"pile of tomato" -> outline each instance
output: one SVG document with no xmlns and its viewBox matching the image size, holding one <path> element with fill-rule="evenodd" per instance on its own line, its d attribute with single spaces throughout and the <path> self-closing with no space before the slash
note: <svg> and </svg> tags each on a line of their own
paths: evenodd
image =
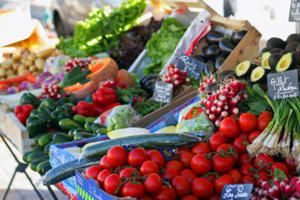
<svg viewBox="0 0 300 200">
<path fill-rule="evenodd" d="M 285 164 L 281 162 L 276 162 L 274 158 L 265 154 L 261 154 L 256 157 L 252 158 L 248 155 L 246 149 L 248 144 L 252 142 L 268 124 L 272 118 L 272 114 L 268 112 L 264 112 L 257 119 L 254 115 L 247 113 L 241 114 L 239 118 L 228 117 L 222 120 L 220 124 L 219 131 L 210 137 L 208 141 L 199 143 L 192 147 L 183 147 L 176 150 L 174 158 L 170 161 L 165 160 L 164 156 L 160 151 L 153 149 L 147 150 L 140 148 L 136 148 L 129 151 L 122 147 L 118 146 L 111 148 L 101 160 L 99 165 L 88 168 L 85 172 L 86 178 L 92 178 L 98 182 L 100 187 L 108 193 L 112 195 L 123 197 L 132 197 L 147 200 L 174 200 L 179 198 L 185 200 L 210 199 L 208 200 L 219 199 L 225 184 L 248 183 L 252 183 L 257 187 L 263 182 L 271 179 L 276 168 L 280 169 L 288 176 L 296 169 L 292 162 Z"/>
</svg>

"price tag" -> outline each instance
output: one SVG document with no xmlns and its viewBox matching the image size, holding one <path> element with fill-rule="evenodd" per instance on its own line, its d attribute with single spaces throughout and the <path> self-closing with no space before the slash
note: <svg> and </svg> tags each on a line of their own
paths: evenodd
<svg viewBox="0 0 300 200">
<path fill-rule="evenodd" d="M 194 75 L 195 79 L 198 80 L 199 80 L 204 69 L 206 65 L 206 63 L 204 63 L 192 57 L 186 55 L 182 55 L 179 59 L 177 64 L 177 68 L 181 70 L 182 71 L 187 71 L 188 76 L 193 75 Z"/>
<path fill-rule="evenodd" d="M 225 186 L 224 184 L 223 190 L 221 195 L 220 200 L 248 200 L 250 199 L 253 186 L 253 184 L 226 184 Z"/>
<path fill-rule="evenodd" d="M 171 103 L 172 99 L 173 88 L 173 84 L 169 83 L 167 83 L 158 81 L 155 83 L 155 87 L 153 96 L 153 100 L 156 101 L 166 103 Z"/>
<path fill-rule="evenodd" d="M 298 70 L 289 70 L 289 71 L 277 73 L 268 74 L 267 77 L 268 92 L 269 96 L 272 100 L 290 98 L 299 96 L 299 91 L 298 74 Z"/>
<path fill-rule="evenodd" d="M 291 0 L 290 10 L 289 17 L 289 21 L 299 22 L 300 20 L 300 0 Z"/>
</svg>

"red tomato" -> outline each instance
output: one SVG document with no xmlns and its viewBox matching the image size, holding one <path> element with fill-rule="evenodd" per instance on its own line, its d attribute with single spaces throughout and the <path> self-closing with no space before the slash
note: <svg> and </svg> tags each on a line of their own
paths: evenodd
<svg viewBox="0 0 300 200">
<path fill-rule="evenodd" d="M 252 163 L 252 159 L 249 157 L 248 153 L 244 153 L 240 155 L 239 158 L 239 166 L 242 166 L 244 164 L 251 164 Z"/>
<path fill-rule="evenodd" d="M 267 115 L 271 116 L 272 118 L 273 116 L 273 114 L 272 113 L 268 111 L 265 111 L 261 113 L 260 116 Z"/>
<path fill-rule="evenodd" d="M 211 196 L 209 200 L 219 200 L 220 198 L 221 197 L 216 194 L 212 195 L 214 196 Z"/>
<path fill-rule="evenodd" d="M 253 165 L 249 164 L 243 164 L 240 168 L 240 170 L 243 176 L 247 176 L 248 175 L 250 176 L 254 174 L 255 172 L 255 167 L 254 169 Z"/>
<path fill-rule="evenodd" d="M 246 140 L 245 138 L 240 136 L 241 137 L 236 138 L 234 141 L 233 145 L 237 148 L 240 153 L 242 153 L 246 152 L 247 146 L 249 143 L 246 137 Z"/>
<path fill-rule="evenodd" d="M 129 152 L 128 156 L 127 160 L 128 158 L 128 163 L 132 166 L 137 167 L 141 165 L 142 163 L 148 159 L 148 157 L 147 153 L 144 149 L 140 148 L 137 148 L 133 149 L 133 150 Z"/>
<path fill-rule="evenodd" d="M 167 187 L 169 186 L 164 185 L 161 190 L 157 193 L 156 192 L 153 196 L 153 200 L 175 200 L 176 198 L 176 194 L 173 188 Z"/>
<path fill-rule="evenodd" d="M 192 182 L 196 177 L 197 179 L 197 175 L 191 170 L 189 169 L 185 169 L 181 171 L 180 170 L 180 175 L 186 178 L 189 182 L 189 183 L 193 183 Z"/>
<path fill-rule="evenodd" d="M 127 160 L 127 152 L 123 147 L 117 146 L 113 146 L 107 153 L 107 160 L 110 165 L 114 167 L 118 167 L 123 165 L 126 164 Z"/>
<path fill-rule="evenodd" d="M 210 146 L 213 151 L 216 151 L 219 146 L 225 143 L 224 137 L 219 134 L 215 134 L 211 136 L 209 140 Z"/>
<path fill-rule="evenodd" d="M 190 192 L 190 184 L 186 178 L 182 176 L 177 176 L 175 177 L 171 180 L 171 184 L 174 189 L 177 196 L 182 197 L 186 195 Z"/>
<path fill-rule="evenodd" d="M 250 133 L 248 137 L 248 139 L 250 142 L 251 144 L 260 134 L 260 132 L 259 131 L 255 131 L 251 133 Z"/>
<path fill-rule="evenodd" d="M 236 147 L 230 144 L 224 144 L 220 145 L 217 149 L 217 152 L 221 150 L 225 151 L 226 152 L 233 151 L 236 155 L 237 156 L 232 155 L 228 156 L 234 161 L 232 162 L 236 163 L 238 159 L 238 151 Z"/>
<path fill-rule="evenodd" d="M 192 158 L 194 155 L 193 153 L 186 151 L 187 152 L 183 152 L 180 157 L 181 159 L 181 163 L 182 163 L 184 168 L 188 168 L 190 167 L 190 163 L 192 159 Z"/>
<path fill-rule="evenodd" d="M 85 173 L 85 177 L 87 178 L 91 178 L 95 180 L 97 180 L 97 177 L 100 172 L 102 169 L 99 165 L 95 165 L 93 166 L 92 166 L 86 169 Z"/>
<path fill-rule="evenodd" d="M 155 193 L 157 192 L 161 189 L 162 185 L 162 181 L 161 177 L 157 174 L 155 173 L 151 173 L 153 174 L 148 175 L 145 182 L 144 183 L 145 192 L 146 191 L 149 193 Z"/>
<path fill-rule="evenodd" d="M 192 153 L 197 154 L 203 153 L 207 153 L 211 152 L 211 150 L 208 144 L 203 142 L 201 142 L 199 143 L 192 148 Z"/>
<path fill-rule="evenodd" d="M 194 195 L 200 198 L 206 199 L 213 195 L 213 185 L 211 181 L 210 181 L 206 178 L 197 178 L 193 180 L 192 185 L 192 191 L 193 195 Z"/>
<path fill-rule="evenodd" d="M 241 132 L 239 136 L 240 137 L 245 138 L 243 139 L 248 139 L 248 133 L 245 133 Z"/>
<path fill-rule="evenodd" d="M 227 155 L 224 157 L 223 157 L 218 153 L 214 155 L 213 155 L 212 159 L 212 163 L 213 169 L 214 171 L 221 174 L 228 173 L 232 170 L 234 164 L 232 158 L 228 155 Z"/>
<path fill-rule="evenodd" d="M 232 169 L 229 173 L 232 177 L 234 184 L 236 184 L 240 183 L 242 176 L 239 170 L 235 169 Z"/>
<path fill-rule="evenodd" d="M 297 167 L 295 159 L 291 158 L 290 159 L 286 158 L 284 161 L 284 163 L 287 167 L 289 171 L 289 172 L 293 174 L 296 170 L 296 166 Z"/>
<path fill-rule="evenodd" d="M 241 180 L 241 183 L 250 183 L 255 184 L 255 183 L 254 179 L 250 176 L 246 175 L 248 176 L 243 176 Z"/>
<path fill-rule="evenodd" d="M 151 150 L 147 152 L 149 156 L 149 159 L 155 163 L 160 167 L 163 167 L 165 164 L 165 160 L 163 156 L 159 151 L 155 150 Z"/>
<path fill-rule="evenodd" d="M 136 173 L 137 176 L 140 176 L 140 174 L 138 170 L 134 168 L 128 167 L 129 168 L 125 168 L 121 170 L 119 174 L 120 176 L 120 178 L 123 178 L 127 177 L 128 178 L 133 177 L 133 172 Z"/>
<path fill-rule="evenodd" d="M 233 138 L 225 137 L 223 133 L 221 132 L 220 131 L 220 130 L 216 132 L 216 134 L 222 136 L 224 139 L 224 143 L 232 143 L 233 142 Z"/>
<path fill-rule="evenodd" d="M 255 182 L 257 186 L 261 186 L 261 183 L 265 181 L 268 181 L 269 179 L 268 173 L 264 171 L 259 171 L 257 175 L 256 174 L 257 177 L 255 181 L 257 182 Z"/>
<path fill-rule="evenodd" d="M 104 188 L 106 192 L 110 194 L 114 194 L 115 196 L 115 193 L 122 181 L 121 180 L 119 176 L 120 175 L 114 174 L 110 174 L 105 180 L 104 184 Z M 120 190 L 117 192 L 120 193 Z"/>
<path fill-rule="evenodd" d="M 188 147 L 180 147 L 176 149 L 176 155 L 179 155 L 186 151 L 190 151 Z"/>
<path fill-rule="evenodd" d="M 167 162 L 165 166 L 165 169 L 168 169 L 173 168 L 177 170 L 178 172 L 178 173 L 182 170 L 183 166 L 182 163 L 176 160 L 172 160 L 168 162 Z"/>
<path fill-rule="evenodd" d="M 239 118 L 238 120 L 240 129 L 244 132 L 247 133 L 249 133 L 255 130 L 256 129 L 257 121 L 256 116 L 250 113 L 242 113 Z"/>
<path fill-rule="evenodd" d="M 224 118 L 221 122 L 219 126 L 219 130 L 222 132 L 225 137 L 233 138 L 238 136 L 239 134 L 239 127 L 237 122 L 233 119 L 229 117 L 225 117 L 227 118 Z"/>
<path fill-rule="evenodd" d="M 273 119 L 272 115 L 266 114 L 262 115 L 260 115 L 257 120 L 257 128 L 259 131 L 263 131 L 268 125 L 271 120 L 272 122 L 272 117 Z"/>
<path fill-rule="evenodd" d="M 100 167 L 102 167 L 104 169 L 110 169 L 113 167 L 108 163 L 107 158 L 107 156 L 106 155 L 102 157 L 100 161 Z"/>
<path fill-rule="evenodd" d="M 193 195 L 190 195 L 183 197 L 182 200 L 198 200 L 198 197 Z"/>
<path fill-rule="evenodd" d="M 144 196 L 140 199 L 143 200 L 152 200 L 151 196 L 147 195 L 142 195 Z"/>
<path fill-rule="evenodd" d="M 229 174 L 226 174 L 216 179 L 214 183 L 214 188 L 217 194 L 221 194 L 223 189 L 224 185 L 229 184 L 233 184 L 234 182 L 232 178 Z"/>
<path fill-rule="evenodd" d="M 107 169 L 103 169 L 99 174 L 98 173 L 97 180 L 100 186 L 103 187 L 104 185 L 105 179 L 111 174 L 111 170 Z"/>
<path fill-rule="evenodd" d="M 192 169 L 195 173 L 199 175 L 203 175 L 209 172 L 211 168 L 211 164 L 209 160 L 203 155 L 202 154 L 198 154 L 194 156 L 191 161 L 191 165 L 190 163 Z"/>
<path fill-rule="evenodd" d="M 254 164 L 255 168 L 259 169 L 260 168 L 265 165 L 269 164 L 270 163 L 274 163 L 274 159 L 272 158 L 273 157 L 265 154 L 260 153 L 262 154 L 259 154 L 259 155 L 255 157 Z M 266 167 L 261 168 L 264 169 L 266 169 Z"/>
<path fill-rule="evenodd" d="M 284 173 L 288 178 L 289 174 L 288 169 L 286 165 L 280 162 L 276 162 L 272 164 L 271 167 L 273 174 L 274 175 L 275 168 L 276 169 L 278 169 L 282 171 L 283 173 L 284 171 Z"/>
<path fill-rule="evenodd" d="M 173 168 L 168 168 L 170 169 L 166 169 L 165 172 L 162 176 L 162 178 L 170 180 L 179 174 L 179 171 L 177 169 Z"/>
<path fill-rule="evenodd" d="M 146 175 L 152 173 L 159 173 L 159 169 L 157 165 L 153 161 L 147 160 L 149 161 L 146 161 L 142 164 L 140 168 L 140 173 L 141 171 L 142 175 Z"/>
<path fill-rule="evenodd" d="M 137 181 L 133 182 L 131 181 L 129 181 L 125 183 L 122 188 L 122 196 L 125 197 L 141 198 L 144 194 L 144 187 L 142 183 Z"/>
</svg>

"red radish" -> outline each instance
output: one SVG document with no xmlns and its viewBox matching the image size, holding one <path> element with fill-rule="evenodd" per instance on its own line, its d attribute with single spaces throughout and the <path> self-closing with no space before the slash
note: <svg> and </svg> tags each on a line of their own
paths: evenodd
<svg viewBox="0 0 300 200">
<path fill-rule="evenodd" d="M 300 183 L 299 180 L 296 184 L 295 188 L 298 194 L 299 193 L 300 195 Z"/>
<path fill-rule="evenodd" d="M 221 122 L 221 120 L 220 119 L 216 119 L 215 124 L 218 128 Z"/>
<path fill-rule="evenodd" d="M 227 111 L 229 110 L 229 106 L 228 105 L 224 105 L 224 110 Z"/>
<path fill-rule="evenodd" d="M 214 121 L 216 118 L 217 117 L 213 114 L 209 114 L 209 117 L 208 118 L 212 121 Z"/>
<path fill-rule="evenodd" d="M 238 100 L 235 98 L 230 98 L 229 102 L 229 106 L 232 107 L 236 106 L 238 104 Z"/>
<path fill-rule="evenodd" d="M 233 107 L 232 109 L 231 107 L 231 112 L 233 115 L 237 115 L 239 113 L 239 109 L 237 107 Z"/>
<path fill-rule="evenodd" d="M 206 110 L 206 114 L 208 114 L 208 115 L 213 113 L 209 110 Z"/>
<path fill-rule="evenodd" d="M 221 101 L 220 100 L 217 104 L 217 106 L 222 107 L 224 106 L 224 103 Z"/>
<path fill-rule="evenodd" d="M 266 190 L 271 188 L 272 187 L 270 183 L 266 181 L 265 180 L 262 184 L 262 188 Z"/>
<path fill-rule="evenodd" d="M 216 106 L 212 106 L 210 110 L 212 111 L 210 112 L 216 112 L 217 107 Z"/>
<path fill-rule="evenodd" d="M 245 93 L 241 94 L 242 101 L 244 99 L 246 99 L 248 98 L 248 95 Z"/>
<path fill-rule="evenodd" d="M 216 112 L 217 114 L 221 114 L 222 110 L 222 108 L 221 107 L 217 107 Z"/>
<path fill-rule="evenodd" d="M 236 95 L 235 98 L 239 103 L 241 100 L 241 99 L 240 95 Z"/>
<path fill-rule="evenodd" d="M 211 101 L 207 101 L 206 104 L 208 105 L 206 105 L 208 109 L 211 109 L 212 107 L 212 102 Z"/>
</svg>

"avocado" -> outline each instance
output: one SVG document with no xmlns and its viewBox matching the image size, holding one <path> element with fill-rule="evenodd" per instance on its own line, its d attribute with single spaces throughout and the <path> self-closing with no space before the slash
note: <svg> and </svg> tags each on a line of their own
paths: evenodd
<svg viewBox="0 0 300 200">
<path fill-rule="evenodd" d="M 235 71 L 235 75 L 239 78 L 245 77 L 249 76 L 252 70 L 253 66 L 254 65 L 252 65 L 250 60 L 245 60 L 243 61 L 236 66 Z"/>
<path fill-rule="evenodd" d="M 287 53 L 283 55 L 277 63 L 275 68 L 276 72 L 283 72 L 289 69 L 290 69 L 291 65 L 292 67 L 293 58 L 293 54 L 291 53 Z"/>
<path fill-rule="evenodd" d="M 299 52 L 294 52 L 293 55 L 294 64 L 297 66 L 298 65 L 300 65 L 300 52 L 298 51 Z"/>
<path fill-rule="evenodd" d="M 217 45 L 211 45 L 206 48 L 205 49 L 204 54 L 206 58 L 211 59 L 215 59 L 218 55 L 220 52 L 220 50 Z"/>
<path fill-rule="evenodd" d="M 286 45 L 285 50 L 290 51 L 288 52 L 292 52 L 296 51 L 297 46 L 300 44 L 299 42 L 291 42 Z"/>
<path fill-rule="evenodd" d="M 268 60 L 271 55 L 271 53 L 269 52 L 264 52 L 261 56 L 261 66 L 266 69 L 271 69 L 271 66 L 270 68 L 269 64 Z"/>
<path fill-rule="evenodd" d="M 286 44 L 282 39 L 274 37 L 270 38 L 267 42 L 267 47 L 278 48 L 284 49 Z"/>
<path fill-rule="evenodd" d="M 265 71 L 266 72 L 264 68 L 260 66 L 259 66 L 255 68 L 254 68 L 251 73 L 250 78 L 251 83 L 262 83 L 262 84 L 266 82 L 266 75 Z"/>
<path fill-rule="evenodd" d="M 266 47 L 261 50 L 261 54 L 265 53 L 263 52 L 268 52 L 273 48 L 267 47 Z"/>
<path fill-rule="evenodd" d="M 288 44 L 292 42 L 299 42 L 300 44 L 300 35 L 298 34 L 290 34 L 286 40 L 287 45 Z"/>
<path fill-rule="evenodd" d="M 206 36 L 206 40 L 208 44 L 218 44 L 219 42 L 224 36 L 222 33 L 214 31 L 209 32 Z"/>
<path fill-rule="evenodd" d="M 247 31 L 245 30 L 242 30 L 238 31 L 233 31 L 232 38 L 235 44 L 238 44 L 247 33 Z"/>
<path fill-rule="evenodd" d="M 281 58 L 281 54 L 279 53 L 274 53 L 269 57 L 268 61 L 269 65 L 271 68 L 271 69 L 275 69 L 275 67 L 277 63 L 280 59 Z"/>
<path fill-rule="evenodd" d="M 221 51 L 229 54 L 232 52 L 235 47 L 235 46 L 232 40 L 231 40 L 227 38 L 222 38 L 224 39 L 221 39 L 219 43 L 219 47 Z"/>
<path fill-rule="evenodd" d="M 282 56 L 283 55 L 290 52 L 290 51 L 284 49 L 279 52 Z"/>
<path fill-rule="evenodd" d="M 282 50 L 284 49 L 278 48 L 271 48 L 270 51 L 271 54 L 276 53 L 278 53 Z"/>
<path fill-rule="evenodd" d="M 220 68 L 223 63 L 226 59 L 226 57 L 225 56 L 219 55 L 216 59 L 215 64 L 215 68 L 218 69 Z"/>
</svg>

